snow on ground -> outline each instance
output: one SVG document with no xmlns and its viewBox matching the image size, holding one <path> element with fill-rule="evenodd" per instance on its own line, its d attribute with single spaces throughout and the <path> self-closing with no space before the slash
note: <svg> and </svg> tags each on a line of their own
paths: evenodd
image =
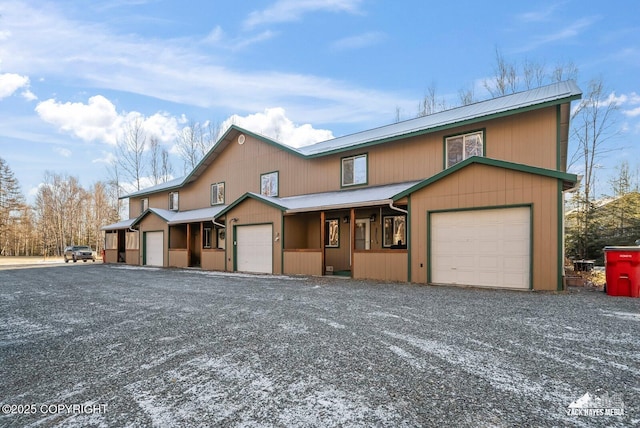
<svg viewBox="0 0 640 428">
<path fill-rule="evenodd" d="M 79 414 L 0 414 L 0 426 L 67 427 L 92 426 L 408 426 L 630 426 L 640 421 L 640 337 L 637 333 L 640 299 L 612 298 L 601 293 L 546 294 L 373 283 L 329 278 L 285 278 L 259 275 L 210 273 L 192 270 L 137 268 L 95 264 L 78 269 L 63 267 L 0 271 L 0 403 L 73 404 L 106 403 L 105 413 Z M 588 393 L 595 396 L 620 394 L 625 406 L 625 416 L 594 419 L 566 415 L 568 406 Z"/>
</svg>

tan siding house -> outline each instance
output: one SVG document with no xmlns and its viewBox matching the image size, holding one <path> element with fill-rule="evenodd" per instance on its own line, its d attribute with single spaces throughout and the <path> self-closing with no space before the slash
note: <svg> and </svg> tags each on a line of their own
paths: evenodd
<svg viewBox="0 0 640 428">
<path fill-rule="evenodd" d="M 575 187 L 578 177 L 566 172 L 570 104 L 582 95 L 575 83 L 568 81 L 338 138 L 297 149 L 233 125 L 188 176 L 128 195 L 131 219 L 105 227 L 106 259 L 109 263 L 191 267 L 214 270 L 300 275 L 344 275 L 375 280 L 536 290 L 558 290 L 563 288 L 563 193 Z"/>
</svg>

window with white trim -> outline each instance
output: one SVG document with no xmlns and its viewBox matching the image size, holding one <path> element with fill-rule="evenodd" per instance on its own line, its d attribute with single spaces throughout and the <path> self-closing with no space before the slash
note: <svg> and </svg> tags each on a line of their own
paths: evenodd
<svg viewBox="0 0 640 428">
<path fill-rule="evenodd" d="M 144 198 L 142 199 L 141 200 L 141 213 L 145 212 L 149 207 L 149 200 L 148 198 Z"/>
<path fill-rule="evenodd" d="M 445 139 L 446 161 L 446 167 L 448 168 L 472 156 L 483 156 L 484 152 L 483 143 L 483 131 L 478 131 L 472 133 L 464 134 L 448 137 Z"/>
<path fill-rule="evenodd" d="M 224 189 L 225 185 L 224 181 L 220 183 L 216 183 L 211 185 L 211 205 L 215 205 L 224 204 L 225 196 Z"/>
<path fill-rule="evenodd" d="M 363 184 L 367 183 L 367 154 L 362 154 L 360 155 L 342 158 L 341 179 L 341 184 L 343 187 Z"/>
<path fill-rule="evenodd" d="M 261 175 L 261 194 L 267 196 L 278 196 L 278 171 L 272 172 Z"/>
<path fill-rule="evenodd" d="M 172 210 L 177 211 L 179 208 L 179 193 L 177 192 L 170 192 L 169 195 L 169 210 Z"/>
<path fill-rule="evenodd" d="M 212 248 L 212 228 L 206 227 L 208 228 L 203 228 L 203 248 L 208 249 Z"/>
</svg>

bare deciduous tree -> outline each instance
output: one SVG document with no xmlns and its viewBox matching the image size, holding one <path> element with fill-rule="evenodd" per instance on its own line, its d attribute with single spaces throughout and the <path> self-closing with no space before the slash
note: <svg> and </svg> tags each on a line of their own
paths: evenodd
<svg viewBox="0 0 640 428">
<path fill-rule="evenodd" d="M 141 186 L 141 181 L 144 176 L 145 162 L 145 146 L 147 137 L 143 126 L 143 122 L 139 117 L 128 122 L 124 127 L 122 131 L 122 135 L 118 138 L 116 147 L 117 161 L 120 171 L 120 175 L 124 175 L 124 178 L 129 180 L 136 186 L 136 190 L 140 190 Z"/>
<path fill-rule="evenodd" d="M 466 88 L 462 88 L 458 91 L 458 95 L 459 101 L 462 106 L 468 105 L 476 102 L 475 96 L 475 92 L 473 86 L 471 86 Z"/>
<path fill-rule="evenodd" d="M 447 108 L 446 101 L 442 98 L 438 98 L 435 83 L 432 83 L 427 89 L 426 93 L 421 101 L 418 106 L 418 110 L 417 117 L 421 117 L 436 113 L 436 112 L 444 110 Z"/>
<path fill-rule="evenodd" d="M 595 192 L 594 188 L 597 164 L 606 153 L 616 150 L 605 143 L 617 134 L 614 128 L 614 113 L 618 107 L 615 98 L 606 93 L 602 79 L 595 79 L 590 82 L 586 93 L 572 114 L 573 128 L 572 135 L 576 144 L 576 149 L 570 160 L 569 165 L 579 164 L 583 172 L 582 186 L 576 197 L 578 208 L 578 250 L 581 257 L 587 257 L 590 244 L 593 242 L 593 221 L 593 199 Z"/>
<path fill-rule="evenodd" d="M 518 88 L 517 68 L 515 63 L 508 63 L 498 48 L 496 47 L 495 51 L 496 59 L 495 57 L 496 62 L 494 66 L 494 75 L 492 79 L 488 79 L 484 81 L 484 85 L 493 98 L 516 92 Z"/>
</svg>

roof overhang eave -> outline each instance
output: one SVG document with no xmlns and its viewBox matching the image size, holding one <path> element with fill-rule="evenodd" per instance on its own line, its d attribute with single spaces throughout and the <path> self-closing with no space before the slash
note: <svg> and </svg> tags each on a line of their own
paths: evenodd
<svg viewBox="0 0 640 428">
<path fill-rule="evenodd" d="M 353 203 L 348 203 L 328 205 L 309 207 L 298 208 L 285 210 L 284 215 L 308 212 L 326 211 L 341 210 L 354 208 L 373 207 L 373 206 L 388 205 L 393 199 L 382 199 L 380 200 L 368 201 Z"/>
</svg>

